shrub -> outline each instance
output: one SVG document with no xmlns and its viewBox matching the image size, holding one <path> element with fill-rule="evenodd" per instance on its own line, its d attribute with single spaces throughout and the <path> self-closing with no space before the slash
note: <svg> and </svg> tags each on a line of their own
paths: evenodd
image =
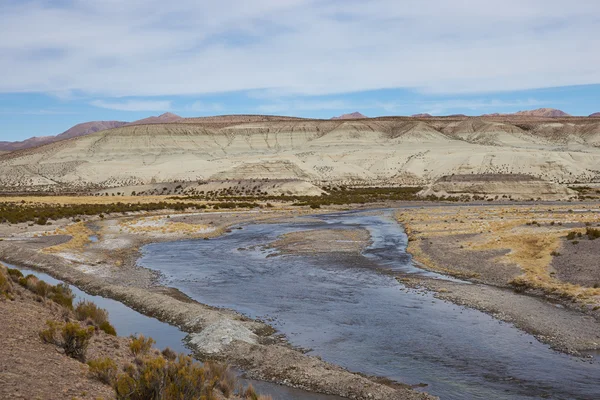
<svg viewBox="0 0 600 400">
<path fill-rule="evenodd" d="M 89 372 L 91 376 L 100 381 L 106 384 L 113 385 L 116 381 L 117 374 L 118 370 L 117 366 L 115 362 L 109 358 L 102 358 L 98 359 L 92 360 L 87 363 L 89 367 Z"/>
<path fill-rule="evenodd" d="M 56 303 L 68 309 L 73 309 L 73 301 L 75 296 L 69 286 L 69 285 L 62 283 L 51 287 L 50 293 L 48 294 L 48 298 L 49 298 Z"/>
<path fill-rule="evenodd" d="M 98 307 L 95 303 L 85 300 L 78 303 L 74 310 L 76 318 L 80 321 L 90 321 L 94 326 L 108 334 L 112 335 L 116 335 L 116 330 L 109 322 L 108 317 L 108 313 L 106 310 Z"/>
<path fill-rule="evenodd" d="M 107 321 L 103 322 L 97 327 L 104 332 L 109 335 L 116 336 L 117 334 L 116 329 Z"/>
<path fill-rule="evenodd" d="M 573 231 L 568 233 L 566 238 L 568 239 L 566 240 L 571 240 L 575 239 L 577 232 L 576 232 Z"/>
<path fill-rule="evenodd" d="M 161 353 L 165 359 L 170 360 L 175 360 L 177 357 L 177 353 L 170 348 L 171 347 L 166 347 Z"/>
<path fill-rule="evenodd" d="M 74 358 L 80 361 L 84 362 L 89 342 L 94 333 L 94 327 L 83 327 L 77 322 L 68 322 L 62 325 L 58 322 L 50 320 L 46 322 L 48 328 L 39 333 L 42 342 L 54 344 L 62 348 L 67 356 Z"/>
<path fill-rule="evenodd" d="M 58 322 L 50 320 L 46 320 L 47 329 L 43 330 L 39 332 L 40 339 L 45 343 L 48 343 L 58 345 L 60 343 L 57 338 L 57 332 L 60 325 Z"/>
<path fill-rule="evenodd" d="M 149 351 L 155 343 L 154 339 L 148 337 L 147 339 L 144 335 L 140 334 L 138 337 L 131 335 L 131 341 L 129 347 L 131 352 L 134 356 L 143 355 L 149 352 Z"/>
<path fill-rule="evenodd" d="M 12 281 L 7 270 L 4 266 L 0 264 L 0 299 L 5 298 L 12 299 L 13 289 Z"/>
<path fill-rule="evenodd" d="M 23 275 L 20 270 L 11 268 L 7 268 L 7 270 L 8 274 L 13 281 L 18 282 L 19 278 L 22 278 L 23 276 Z"/>
<path fill-rule="evenodd" d="M 62 329 L 62 346 L 68 356 L 79 360 L 83 362 L 85 359 L 87 348 L 89 346 L 89 342 L 94 333 L 94 327 L 81 327 L 80 323 L 72 322 L 67 322 Z"/>
<path fill-rule="evenodd" d="M 600 238 L 600 229 L 591 228 L 587 227 L 589 228 L 586 228 L 586 235 L 587 235 L 589 240 L 594 240 L 598 238 Z"/>
</svg>

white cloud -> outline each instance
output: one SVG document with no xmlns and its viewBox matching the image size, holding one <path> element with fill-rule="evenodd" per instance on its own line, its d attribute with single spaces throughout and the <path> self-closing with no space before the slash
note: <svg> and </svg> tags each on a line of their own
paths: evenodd
<svg viewBox="0 0 600 400">
<path fill-rule="evenodd" d="M 222 112 L 226 109 L 222 104 L 218 103 L 209 103 L 197 101 L 184 107 L 183 111 L 193 112 L 206 113 L 211 113 Z"/>
<path fill-rule="evenodd" d="M 600 83 L 600 22 L 600 1 L 581 0 L 569 5 L 562 0 L 403 0 L 285 0 L 225 0 L 218 2 L 183 0 L 166 3 L 160 0 L 106 0 L 102 1 L 72 0 L 55 6 L 40 0 L 24 0 L 0 4 L 0 75 L 11 79 L 0 79 L 0 92 L 25 92 L 66 93 L 73 91 L 97 97 L 186 95 L 245 90 L 261 90 L 279 93 L 318 95 L 387 88 L 405 87 L 433 93 L 463 93 L 514 90 L 558 86 Z"/>
<path fill-rule="evenodd" d="M 342 99 L 336 100 L 306 99 L 302 100 L 290 99 L 284 99 L 258 105 L 255 111 L 261 113 L 292 113 L 306 111 L 331 110 L 348 112 L 355 111 L 382 110 L 388 113 L 397 113 L 401 114 L 422 112 L 426 112 L 436 116 L 452 110 L 470 110 L 474 112 L 486 112 L 490 110 L 496 111 L 510 109 L 519 110 L 544 105 L 545 103 L 536 99 L 497 100 L 493 99 L 455 99 L 411 101 L 391 101 L 387 102 L 373 101 L 349 101 Z"/>
<path fill-rule="evenodd" d="M 136 100 L 118 101 L 95 100 L 95 101 L 90 102 L 91 105 L 102 108 L 124 111 L 167 111 L 171 110 L 171 101 Z"/>
</svg>

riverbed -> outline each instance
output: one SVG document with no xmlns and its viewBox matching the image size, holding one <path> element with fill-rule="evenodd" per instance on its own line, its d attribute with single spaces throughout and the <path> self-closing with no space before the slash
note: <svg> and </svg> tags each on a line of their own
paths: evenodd
<svg viewBox="0 0 600 400">
<path fill-rule="evenodd" d="M 209 240 L 193 240 L 152 244 L 144 247 L 138 264 L 162 273 L 162 284 L 176 288 L 201 303 L 233 309 L 250 317 L 264 320 L 286 335 L 292 345 L 307 349 L 312 354 L 357 372 L 385 377 L 410 384 L 426 384 L 424 390 L 445 399 L 530 399 L 534 398 L 579 399 L 595 399 L 600 397 L 600 363 L 559 353 L 509 324 L 494 319 L 487 314 L 436 299 L 430 293 L 406 288 L 387 272 L 421 274 L 440 279 L 450 279 L 421 270 L 413 265 L 410 256 L 405 252 L 407 237 L 388 210 L 331 214 L 275 224 L 246 225 L 221 237 Z M 372 243 L 360 255 L 320 254 L 277 255 L 268 245 L 284 234 L 299 231 L 351 228 L 369 230 Z"/>
</svg>

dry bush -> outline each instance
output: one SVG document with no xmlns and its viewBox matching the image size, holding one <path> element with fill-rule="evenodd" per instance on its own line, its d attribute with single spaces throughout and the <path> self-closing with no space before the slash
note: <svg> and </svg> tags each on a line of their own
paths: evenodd
<svg viewBox="0 0 600 400">
<path fill-rule="evenodd" d="M 141 334 L 136 337 L 132 335 L 130 338 L 131 340 L 129 346 L 131 353 L 135 356 L 143 355 L 149 352 L 152 347 L 155 343 L 154 339 L 149 337 L 147 338 Z"/>
<path fill-rule="evenodd" d="M 600 229 L 591 228 L 587 227 L 589 228 L 586 228 L 586 234 L 590 240 L 594 240 L 598 238 L 600 238 Z"/>
<path fill-rule="evenodd" d="M 68 322 L 63 324 L 50 320 L 46 322 L 48 328 L 38 333 L 42 341 L 56 345 L 62 348 L 67 356 L 74 358 L 80 361 L 84 362 L 89 342 L 95 331 L 94 327 L 82 327 L 78 322 Z"/>
<path fill-rule="evenodd" d="M 13 299 L 13 294 L 14 290 L 11 278 L 10 278 L 8 270 L 4 266 L 0 264 L 0 299 L 5 298 L 9 299 Z"/>
<path fill-rule="evenodd" d="M 92 377 L 106 384 L 113 385 L 116 381 L 118 371 L 118 367 L 114 361 L 107 357 L 104 358 L 92 360 L 87 363 L 89 367 L 89 372 Z"/>
<path fill-rule="evenodd" d="M 51 287 L 48 297 L 53 301 L 61 306 L 71 310 L 73 309 L 73 301 L 75 297 L 68 284 L 61 283 Z"/>
<path fill-rule="evenodd" d="M 74 310 L 75 316 L 79 321 L 89 321 L 94 326 L 108 334 L 116 336 L 116 330 L 109 322 L 108 317 L 108 313 L 106 310 L 99 307 L 94 303 L 86 300 L 83 300 L 77 304 Z"/>
<path fill-rule="evenodd" d="M 169 347 L 166 347 L 161 353 L 165 359 L 169 360 L 171 361 L 176 359 L 177 357 L 177 353 Z"/>
<path fill-rule="evenodd" d="M 113 386 L 115 390 L 117 400 L 144 400 L 148 399 L 161 400 L 211 400 L 224 397 L 228 398 L 233 395 L 237 384 L 236 378 L 225 365 L 208 361 L 203 366 L 188 356 L 181 354 L 174 358 L 171 358 L 173 351 L 166 351 L 169 359 L 162 356 L 137 357 L 135 365 L 129 365 L 124 368 L 124 372 L 118 375 Z M 252 387 L 248 390 L 241 389 L 239 395 L 248 399 L 267 400 L 271 398 L 258 396 Z M 223 396 L 217 396 L 218 391 Z"/>
</svg>

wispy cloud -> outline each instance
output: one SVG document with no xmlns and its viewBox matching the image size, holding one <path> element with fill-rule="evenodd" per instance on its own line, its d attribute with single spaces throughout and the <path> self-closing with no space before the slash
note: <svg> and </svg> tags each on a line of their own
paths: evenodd
<svg viewBox="0 0 600 400">
<path fill-rule="evenodd" d="M 42 109 L 22 109 L 18 110 L 10 109 L 0 109 L 0 114 L 5 115 L 36 115 L 40 116 L 45 115 L 49 116 L 54 115 L 73 115 L 78 113 L 74 111 L 64 110 Z"/>
<path fill-rule="evenodd" d="M 168 100 L 161 100 L 157 101 L 153 100 L 138 100 L 116 101 L 95 100 L 89 103 L 97 107 L 122 111 L 170 111 L 172 102 Z"/>
<path fill-rule="evenodd" d="M 226 109 L 224 105 L 220 103 L 209 103 L 201 101 L 197 101 L 184 107 L 183 106 L 183 111 L 193 112 L 202 113 L 200 114 L 207 113 L 216 113 L 225 111 Z"/>
<path fill-rule="evenodd" d="M 292 98 L 284 98 L 268 103 L 258 105 L 254 111 L 261 113 L 296 113 L 306 111 L 326 110 L 347 112 L 376 110 L 391 114 L 402 114 L 422 112 L 438 115 L 451 111 L 460 110 L 478 112 L 496 111 L 514 108 L 515 111 L 543 105 L 547 103 L 532 98 L 528 99 L 500 100 L 492 99 L 465 99 L 455 98 L 439 100 L 399 101 L 390 101 L 386 102 L 376 101 L 350 101 L 343 99 L 324 100 L 320 99 L 309 99 L 299 100 Z"/>
<path fill-rule="evenodd" d="M 597 0 L 578 0 L 576 5 L 567 8 L 563 0 L 459 0 L 371 0 L 366 8 L 364 1 L 350 0 L 255 0 L 250 7 L 245 0 L 210 2 L 182 0 L 166 4 L 161 0 L 101 1 L 74 0 L 54 3 L 31 0 L 0 2 L 0 76 L 11 78 L 0 80 L 0 92 L 83 93 L 96 98 L 189 95 L 231 91 L 258 90 L 305 95 L 322 95 L 388 88 L 412 88 L 427 93 L 474 93 L 600 83 L 600 25 L 598 19 L 600 4 Z"/>
</svg>

